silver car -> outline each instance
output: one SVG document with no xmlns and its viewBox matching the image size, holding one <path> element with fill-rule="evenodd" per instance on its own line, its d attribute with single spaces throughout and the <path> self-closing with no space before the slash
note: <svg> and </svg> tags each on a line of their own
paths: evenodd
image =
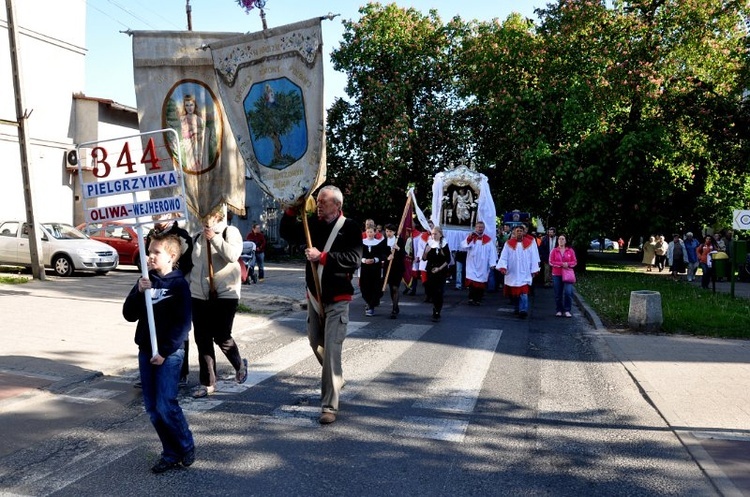
<svg viewBox="0 0 750 497">
<path fill-rule="evenodd" d="M 104 274 L 116 268 L 119 262 L 117 252 L 107 244 L 91 239 L 71 225 L 63 223 L 42 223 L 41 228 L 41 252 L 44 266 L 52 268 L 57 276 L 70 276 L 76 271 L 94 271 L 98 274 Z M 31 267 L 31 260 L 29 237 L 29 228 L 27 224 L 21 221 L 5 221 L 0 224 L 0 264 Z"/>
</svg>

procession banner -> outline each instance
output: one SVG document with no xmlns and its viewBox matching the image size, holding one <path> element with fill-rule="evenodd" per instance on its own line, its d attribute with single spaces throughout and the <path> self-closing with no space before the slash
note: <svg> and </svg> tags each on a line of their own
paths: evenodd
<svg viewBox="0 0 750 497">
<path fill-rule="evenodd" d="M 229 123 L 248 170 L 263 190 L 283 204 L 294 203 L 307 196 L 325 181 L 325 138 L 321 17 L 224 40 L 209 42 L 218 81 L 218 90 L 225 107 Z"/>
<path fill-rule="evenodd" d="M 224 203 L 232 212 L 245 215 L 245 167 L 228 124 L 222 103 L 218 95 L 212 59 L 205 46 L 219 40 L 238 37 L 239 33 L 215 33 L 184 31 L 133 31 L 133 56 L 135 88 L 140 132 L 166 128 L 175 129 L 176 135 L 165 133 L 155 138 L 158 147 L 165 146 L 176 165 L 180 161 L 185 174 L 186 202 L 191 212 L 201 220 Z"/>
</svg>

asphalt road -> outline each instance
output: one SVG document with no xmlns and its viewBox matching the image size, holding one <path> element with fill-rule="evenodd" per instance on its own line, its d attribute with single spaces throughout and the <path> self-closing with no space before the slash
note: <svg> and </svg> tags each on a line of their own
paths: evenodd
<svg viewBox="0 0 750 497">
<path fill-rule="evenodd" d="M 391 321 L 387 297 L 374 318 L 365 318 L 361 299 L 354 300 L 344 354 L 345 387 L 339 419 L 331 426 L 318 425 L 320 368 L 311 354 L 304 334 L 305 312 L 294 305 L 303 294 L 300 268 L 291 267 L 269 270 L 266 282 L 244 289 L 249 307 L 279 292 L 278 306 L 239 320 L 234 335 L 252 367 L 247 385 L 223 381 L 217 394 L 206 400 L 191 400 L 186 389 L 181 401 L 197 443 L 197 462 L 189 468 L 154 476 L 148 469 L 159 454 L 159 443 L 131 384 L 135 376 L 134 347 L 116 352 L 123 358 L 84 382 L 58 382 L 55 390 L 18 395 L 0 402 L 0 434 L 7 443 L 0 453 L 0 491 L 7 495 L 286 495 L 430 495 L 623 495 L 717 495 L 716 490 L 660 415 L 650 406 L 620 363 L 612 357 L 577 310 L 574 319 L 554 319 L 551 290 L 537 289 L 529 319 L 519 320 L 499 294 L 490 294 L 481 308 L 466 306 L 464 293 L 448 289 L 442 322 L 434 324 L 422 294 L 402 298 L 400 318 Z M 63 295 L 45 297 L 48 310 L 53 299 L 74 316 L 97 304 L 99 318 L 115 323 L 120 301 L 138 273 L 117 270 L 106 277 L 83 277 L 59 282 Z M 110 344 L 129 326 L 127 322 L 112 332 Z M 226 361 L 219 360 L 227 378 L 233 376 Z M 65 333 L 87 334 L 85 325 Z M 46 309 L 29 307 L 22 312 L 41 313 Z M 25 299 L 29 306 L 43 299 Z"/>
</svg>

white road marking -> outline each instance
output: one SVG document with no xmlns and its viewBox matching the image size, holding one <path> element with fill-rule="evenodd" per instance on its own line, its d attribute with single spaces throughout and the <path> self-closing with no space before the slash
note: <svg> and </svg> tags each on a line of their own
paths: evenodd
<svg viewBox="0 0 750 497">
<path fill-rule="evenodd" d="M 87 404 L 98 403 L 115 397 L 123 392 L 115 390 L 82 387 L 78 387 L 71 390 L 67 393 L 59 396 L 59 398 L 63 400 L 81 404 Z"/>
<path fill-rule="evenodd" d="M 503 330 L 485 329 L 472 330 L 468 341 L 459 352 L 452 354 L 448 358 L 427 389 L 427 396 L 414 402 L 413 407 L 441 412 L 468 414 L 474 410 L 485 378 Z M 463 442 L 469 421 L 463 419 L 414 416 L 404 417 L 392 433 L 397 436 L 443 440 L 455 442 Z"/>
<path fill-rule="evenodd" d="M 480 329 L 473 331 L 468 341 L 459 351 L 451 355 L 439 372 L 435 375 L 428 388 L 428 396 L 415 402 L 413 407 L 443 411 L 465 413 L 473 411 L 480 393 L 481 387 L 494 355 L 498 343 L 502 335 L 502 330 Z"/>
<path fill-rule="evenodd" d="M 51 495 L 82 479 L 105 466 L 125 456 L 134 450 L 137 446 L 129 445 L 125 446 L 106 447 L 96 450 L 92 450 L 73 457 L 66 464 L 51 471 L 34 472 L 33 475 L 16 485 L 11 495 L 25 495 L 44 496 Z"/>
<path fill-rule="evenodd" d="M 423 438 L 455 442 L 462 442 L 468 425 L 468 421 L 464 420 L 433 418 L 429 417 L 405 417 L 400 423 L 398 428 L 394 432 L 395 435 L 404 436 L 412 438 Z"/>
<path fill-rule="evenodd" d="M 385 369 L 405 352 L 430 329 L 433 325 L 399 324 L 388 338 L 377 339 L 378 347 L 368 353 L 368 361 L 358 363 L 357 368 L 353 368 L 351 374 L 346 373 L 347 369 L 344 364 L 346 387 L 341 391 L 340 402 L 351 404 L 367 384 L 380 375 Z M 297 418 L 305 416 L 316 420 L 320 413 L 320 406 L 292 406 L 286 405 L 279 408 L 274 411 L 273 417 L 290 416 L 284 413 L 294 412 Z M 318 398 L 321 390 L 317 389 L 307 389 L 297 395 L 304 398 Z M 349 334 L 353 333 L 353 329 Z"/>
</svg>

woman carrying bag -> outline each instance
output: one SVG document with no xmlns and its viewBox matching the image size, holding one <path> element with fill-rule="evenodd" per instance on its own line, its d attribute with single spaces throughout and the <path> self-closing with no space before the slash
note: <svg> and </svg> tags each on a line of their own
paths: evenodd
<svg viewBox="0 0 750 497">
<path fill-rule="evenodd" d="M 193 398 L 203 398 L 216 392 L 217 372 L 214 344 L 218 346 L 234 369 L 236 382 L 242 384 L 247 380 L 248 362 L 242 358 L 238 347 L 231 334 L 234 319 L 239 303 L 241 288 L 241 269 L 238 260 L 242 252 L 243 242 L 241 234 L 236 227 L 227 225 L 223 208 L 206 217 L 203 229 L 195 238 L 192 255 L 193 267 L 190 277 L 190 288 L 192 300 L 192 314 L 194 334 L 199 356 L 199 377 L 200 385 L 192 393 Z"/>
<path fill-rule="evenodd" d="M 566 235 L 560 233 L 557 240 L 557 246 L 550 252 L 549 263 L 552 269 L 552 276 L 556 307 L 556 317 L 561 317 L 572 318 L 571 314 L 573 287 L 576 280 L 574 269 L 577 263 L 576 255 L 573 249 L 567 246 L 567 242 Z"/>
</svg>

